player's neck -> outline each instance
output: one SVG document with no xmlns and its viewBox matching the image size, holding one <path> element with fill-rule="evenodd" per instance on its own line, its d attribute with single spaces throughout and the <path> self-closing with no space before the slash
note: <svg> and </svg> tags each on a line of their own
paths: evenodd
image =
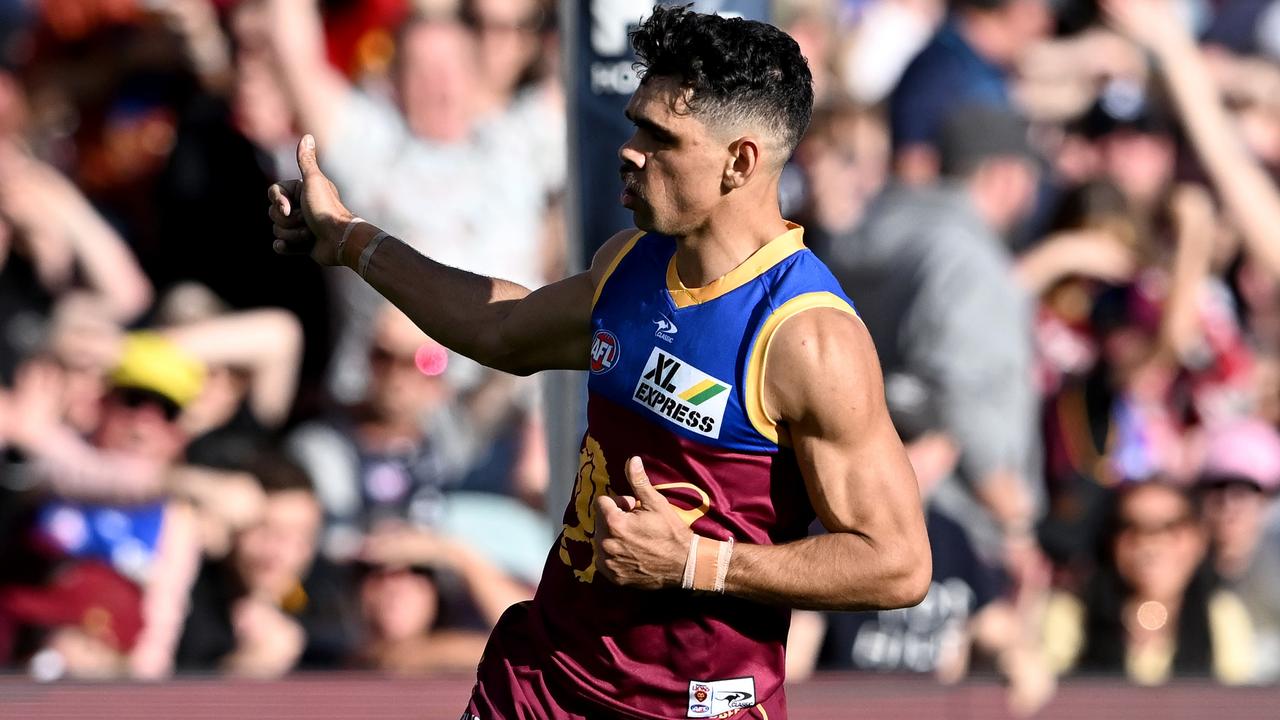
<svg viewBox="0 0 1280 720">
<path fill-rule="evenodd" d="M 677 237 L 676 269 L 682 283 L 687 287 L 702 287 L 725 275 L 740 265 L 759 249 L 788 230 L 776 201 L 750 209 L 727 206 L 720 212 L 708 218 L 707 222 L 691 233 Z"/>
</svg>

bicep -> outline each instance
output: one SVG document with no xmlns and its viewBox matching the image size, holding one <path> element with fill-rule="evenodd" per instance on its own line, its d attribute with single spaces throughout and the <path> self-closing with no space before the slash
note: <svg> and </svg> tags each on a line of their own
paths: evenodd
<svg viewBox="0 0 1280 720">
<path fill-rule="evenodd" d="M 510 306 L 498 328 L 500 344 L 509 354 L 509 362 L 503 364 L 504 369 L 524 374 L 549 369 L 585 370 L 589 368 L 591 315 L 598 288 L 603 284 L 635 237 L 635 230 L 617 234 L 604 244 L 596 254 L 589 270 L 545 286 L 522 297 L 508 301 Z"/>
<path fill-rule="evenodd" d="M 860 320 L 834 310 L 810 310 L 787 322 L 780 331 L 777 355 L 771 355 L 766 373 L 766 385 L 801 469 L 812 504 L 822 524 L 831 532 L 854 532 L 874 542 L 906 534 L 923 537 L 923 519 L 918 487 L 905 451 L 890 420 L 885 403 L 881 373 L 872 340 Z"/>
<path fill-rule="evenodd" d="M 521 374 L 551 369 L 584 370 L 588 368 L 591 302 L 594 289 L 589 273 L 584 272 L 542 287 L 517 300 L 509 300 L 510 307 L 497 329 L 501 340 L 500 345 L 508 352 L 510 362 L 499 363 L 504 369 Z"/>
</svg>

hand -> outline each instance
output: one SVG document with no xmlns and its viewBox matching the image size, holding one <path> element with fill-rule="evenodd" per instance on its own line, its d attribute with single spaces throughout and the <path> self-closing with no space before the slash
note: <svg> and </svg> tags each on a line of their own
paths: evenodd
<svg viewBox="0 0 1280 720">
<path fill-rule="evenodd" d="M 314 138 L 308 134 L 301 139 L 297 151 L 297 162 L 303 178 L 273 184 L 268 191 L 270 205 L 269 214 L 273 222 L 274 250 L 280 254 L 307 254 L 319 264 L 332 266 L 343 264 L 344 259 L 339 257 L 337 245 L 347 224 L 354 217 L 341 202 L 336 186 L 322 173 L 318 165 Z"/>
<path fill-rule="evenodd" d="M 232 608 L 232 624 L 237 643 L 236 649 L 228 659 L 227 664 L 237 673 L 257 677 L 278 677 L 292 669 L 304 649 L 306 638 L 303 628 L 294 620 L 269 601 L 251 596 L 236 601 Z"/>
<path fill-rule="evenodd" d="M 658 589 L 679 585 L 682 578 L 689 545 L 693 534 L 665 497 L 652 487 L 639 457 L 632 457 L 626 464 L 626 474 L 635 495 L 617 497 L 601 496 L 597 501 L 597 525 L 593 540 L 597 572 L 615 584 L 643 589 Z"/>
<path fill-rule="evenodd" d="M 29 361 L 18 370 L 14 388 L 10 396 L 9 409 L 8 440 L 20 448 L 29 448 L 47 438 L 53 429 L 61 423 L 63 374 L 57 366 L 50 362 L 38 359 Z"/>
</svg>

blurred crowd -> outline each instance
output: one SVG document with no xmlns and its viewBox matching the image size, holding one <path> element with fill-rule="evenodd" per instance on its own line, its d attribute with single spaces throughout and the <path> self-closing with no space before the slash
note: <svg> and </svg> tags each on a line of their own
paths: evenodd
<svg viewBox="0 0 1280 720">
<path fill-rule="evenodd" d="M 0 618 L 0 665 L 37 676 L 161 678 L 182 670 L 273 676 L 297 669 L 368 668 L 410 673 L 473 666 L 500 610 L 531 594 L 553 532 L 543 398 L 536 381 L 499 376 L 441 348 L 354 276 L 271 254 L 265 187 L 297 173 L 292 154 L 300 131 L 316 134 L 322 163 L 352 209 L 442 262 L 538 287 L 573 267 L 565 239 L 566 125 L 556 4 L 547 0 L 0 0 Z M 1280 339 L 1280 0 L 777 0 L 773 20 L 797 39 L 813 70 L 818 105 L 809 131 L 784 175 L 782 204 L 852 297 L 881 354 L 887 398 L 925 497 L 935 577 L 924 603 L 906 611 L 794 616 L 788 671 L 793 680 L 822 669 L 929 674 L 950 683 L 978 671 L 1005 677 L 1012 709 L 1029 713 L 1048 700 L 1062 675 L 1101 672 L 1151 686 L 1185 675 L 1247 685 L 1280 681 Z"/>
</svg>

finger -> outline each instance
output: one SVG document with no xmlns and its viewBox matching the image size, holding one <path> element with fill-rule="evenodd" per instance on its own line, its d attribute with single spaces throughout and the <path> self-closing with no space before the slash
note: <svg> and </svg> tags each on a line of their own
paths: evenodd
<svg viewBox="0 0 1280 720">
<path fill-rule="evenodd" d="M 323 177 L 317 161 L 315 140 L 312 135 L 306 133 L 300 141 L 297 150 L 297 160 L 299 169 L 304 179 L 310 179 L 314 177 Z"/>
<path fill-rule="evenodd" d="M 309 238 L 298 240 L 287 240 L 278 238 L 273 243 L 273 249 L 277 254 L 284 255 L 309 255 L 314 244 Z"/>
<path fill-rule="evenodd" d="M 273 205 L 269 210 L 269 217 L 275 225 L 288 228 L 297 228 L 305 226 L 305 220 L 299 212 L 288 216 L 282 214 L 277 207 Z"/>
<path fill-rule="evenodd" d="M 609 534 L 609 523 L 617 518 L 625 515 L 625 511 L 615 502 L 614 498 L 607 496 L 600 496 L 596 502 L 596 507 L 598 515 L 598 520 L 596 526 L 596 537 L 598 538 Z"/>
<path fill-rule="evenodd" d="M 309 230 L 305 225 L 297 228 L 283 227 L 277 225 L 273 227 L 273 234 L 277 239 L 281 239 L 290 242 L 306 240 L 312 240 L 313 238 Z"/>
<path fill-rule="evenodd" d="M 291 210 L 291 202 L 287 191 L 280 182 L 270 186 L 268 192 L 268 197 L 270 204 L 270 212 L 277 212 L 282 216 L 289 217 Z"/>
<path fill-rule="evenodd" d="M 654 508 L 663 506 L 668 504 L 666 498 L 653 488 L 645 471 L 641 460 L 638 456 L 634 456 L 626 463 L 626 474 L 637 500 L 637 506 Z"/>
<path fill-rule="evenodd" d="M 639 504 L 636 498 L 632 496 L 620 496 L 614 499 L 620 509 L 621 509 L 625 512 L 630 512 L 636 509 Z"/>
</svg>

